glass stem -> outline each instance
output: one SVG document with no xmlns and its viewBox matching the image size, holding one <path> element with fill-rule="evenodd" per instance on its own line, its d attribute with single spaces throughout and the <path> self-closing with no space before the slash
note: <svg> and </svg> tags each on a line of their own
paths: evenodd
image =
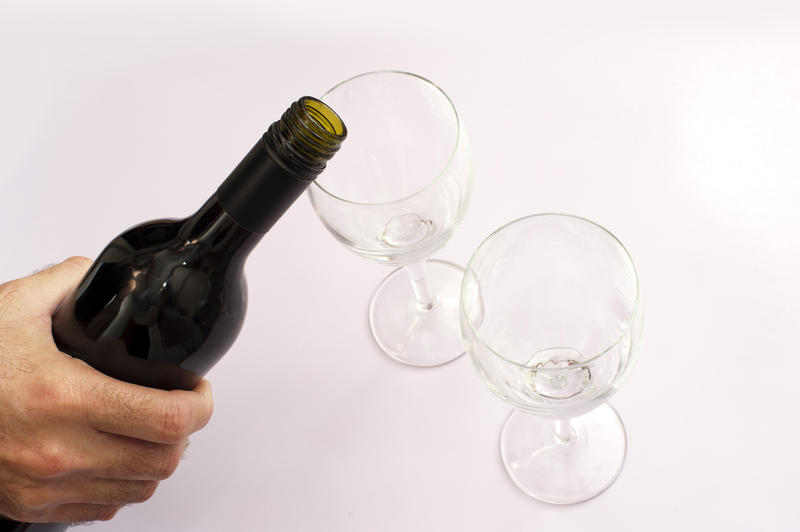
<svg viewBox="0 0 800 532">
<path fill-rule="evenodd" d="M 572 428 L 569 419 L 554 419 L 555 437 L 556 443 L 563 444 L 568 444 L 572 438 Z"/>
<path fill-rule="evenodd" d="M 432 295 L 425 275 L 424 266 L 424 260 L 416 263 L 404 266 L 405 271 L 408 273 L 417 301 L 418 305 L 421 310 L 429 310 L 433 307 L 434 299 Z"/>
</svg>

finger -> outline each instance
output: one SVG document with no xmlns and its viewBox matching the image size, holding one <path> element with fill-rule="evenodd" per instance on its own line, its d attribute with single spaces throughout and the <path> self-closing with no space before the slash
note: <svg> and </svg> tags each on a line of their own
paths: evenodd
<svg viewBox="0 0 800 532">
<path fill-rule="evenodd" d="M 29 300 L 31 305 L 30 310 L 36 315 L 41 314 L 52 315 L 70 291 L 76 287 L 86 273 L 92 261 L 85 257 L 70 257 L 64 261 L 21 280 L 25 287 L 25 291 L 30 294 Z"/>
<path fill-rule="evenodd" d="M 46 270 L 56 265 L 56 263 L 49 263 L 34 270 L 33 270 L 32 274 L 36 274 Z"/>
<path fill-rule="evenodd" d="M 56 507 L 46 515 L 45 520 L 49 522 L 70 523 L 80 523 L 99 520 L 104 521 L 112 519 L 122 506 L 114 506 L 90 504 L 72 503 L 74 504 L 66 504 Z"/>
<path fill-rule="evenodd" d="M 139 503 L 148 500 L 155 492 L 159 484 L 158 481 L 121 480 L 111 479 L 91 479 L 72 477 L 70 483 L 60 483 L 57 488 L 59 492 L 58 499 L 64 504 L 88 504 L 110 506 L 122 506 L 128 504 Z"/>
<path fill-rule="evenodd" d="M 203 379 L 193 391 L 174 390 L 167 391 L 131 384 L 108 377 L 87 367 L 87 376 L 91 372 L 93 382 L 88 385 L 91 389 L 86 401 L 86 418 L 92 427 L 100 431 L 158 443 L 174 444 L 180 442 L 207 424 L 213 411 L 213 401 L 209 382 Z"/>
<path fill-rule="evenodd" d="M 98 478 L 121 480 L 165 480 L 175 472 L 188 445 L 188 438 L 176 444 L 162 444 L 111 434 L 98 432 L 96 441 L 89 442 L 91 446 L 86 448 L 83 454 L 88 465 L 78 468 Z"/>
</svg>

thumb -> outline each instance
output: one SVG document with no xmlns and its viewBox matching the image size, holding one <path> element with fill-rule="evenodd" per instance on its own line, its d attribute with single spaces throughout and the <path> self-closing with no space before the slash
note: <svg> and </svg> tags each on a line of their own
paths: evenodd
<svg viewBox="0 0 800 532">
<path fill-rule="evenodd" d="M 71 257 L 60 263 L 20 280 L 24 285 L 30 295 L 25 302 L 28 310 L 35 314 L 43 314 L 52 315 L 58 306 L 72 289 L 76 287 L 86 273 L 92 263 L 91 258 L 76 256 Z"/>
</svg>

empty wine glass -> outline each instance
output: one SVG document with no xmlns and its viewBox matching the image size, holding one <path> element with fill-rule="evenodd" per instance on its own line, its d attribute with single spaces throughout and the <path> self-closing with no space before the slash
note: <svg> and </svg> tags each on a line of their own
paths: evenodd
<svg viewBox="0 0 800 532">
<path fill-rule="evenodd" d="M 605 402 L 618 388 L 629 370 L 638 345 L 643 321 L 638 276 L 629 253 L 614 235 L 588 219 L 562 214 L 541 214 L 523 218 L 507 224 L 486 238 L 468 262 L 461 290 L 460 317 L 464 342 L 478 372 L 491 391 L 517 408 L 508 418 L 501 434 L 501 457 L 513 481 L 528 494 L 545 502 L 565 504 L 583 501 L 603 492 L 619 475 L 626 452 L 626 431 L 615 410 Z"/>
<path fill-rule="evenodd" d="M 437 86 L 421 76 L 400 71 L 377 71 L 359 75 L 339 83 L 321 97 L 336 111 L 348 126 L 348 139 L 322 176 L 308 189 L 311 202 L 326 228 L 351 251 L 374 261 L 401 266 L 380 283 L 369 304 L 369 320 L 374 337 L 381 348 L 397 361 L 416 366 L 434 366 L 451 361 L 465 352 L 458 324 L 459 288 L 464 269 L 447 261 L 424 260 L 446 243 L 463 217 L 470 198 L 472 174 L 469 144 L 461 119 L 449 97 Z"/>
</svg>

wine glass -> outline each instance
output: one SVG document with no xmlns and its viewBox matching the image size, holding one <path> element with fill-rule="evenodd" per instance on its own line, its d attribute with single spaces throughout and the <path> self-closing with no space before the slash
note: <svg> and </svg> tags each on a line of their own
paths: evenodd
<svg viewBox="0 0 800 532">
<path fill-rule="evenodd" d="M 638 276 L 630 255 L 617 238 L 601 226 L 583 218 L 561 214 L 539 214 L 508 223 L 485 239 L 468 262 L 461 289 L 460 319 L 465 344 L 478 373 L 493 392 L 516 407 L 503 427 L 500 444 L 503 463 L 514 482 L 526 493 L 545 502 L 567 504 L 588 500 L 608 488 L 620 473 L 626 453 L 626 433 L 618 414 L 605 401 L 617 390 L 629 370 L 638 347 L 643 321 Z"/>
<path fill-rule="evenodd" d="M 416 366 L 436 366 L 453 360 L 465 352 L 458 323 L 459 289 L 464 269 L 449 262 L 425 259 L 446 243 L 463 217 L 470 198 L 472 175 L 469 144 L 460 116 L 449 97 L 431 81 L 412 73 L 396 71 L 375 71 L 349 78 L 326 92 L 321 99 L 340 115 L 348 127 L 348 138 L 321 178 L 309 187 L 309 195 L 314 208 L 327 229 L 349 249 L 359 255 L 378 262 L 401 266 L 385 278 L 372 297 L 369 307 L 369 320 L 374 338 L 386 354 L 403 363 Z"/>
</svg>

